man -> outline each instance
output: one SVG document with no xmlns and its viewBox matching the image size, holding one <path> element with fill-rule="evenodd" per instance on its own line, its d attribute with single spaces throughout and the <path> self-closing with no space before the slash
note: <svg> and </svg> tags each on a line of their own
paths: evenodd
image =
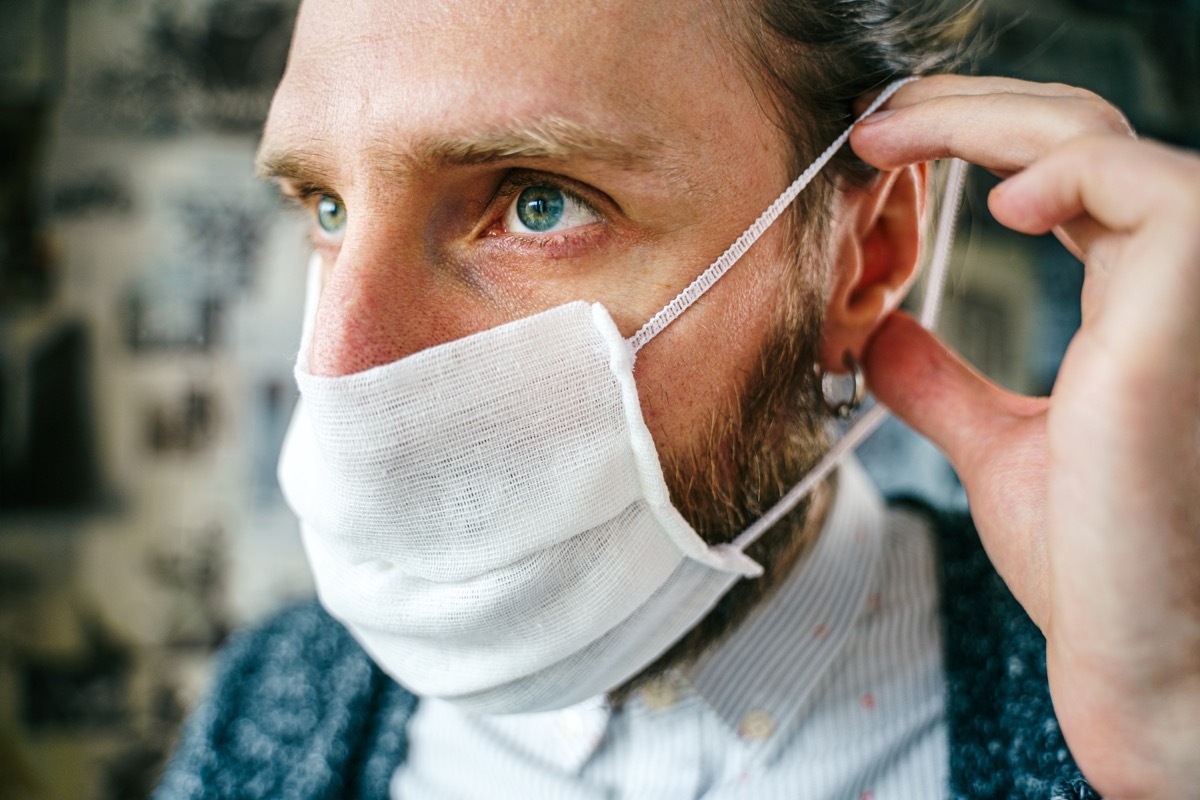
<svg viewBox="0 0 1200 800">
<path fill-rule="evenodd" d="M 1200 339 L 1200 158 L 1132 138 L 1122 115 L 1086 91 L 995 79 L 936 77 L 906 85 L 852 133 L 852 152 L 882 173 L 867 173 L 846 151 L 706 294 L 633 355 L 621 347 L 740 234 L 888 79 L 934 67 L 953 43 L 944 2 L 894 13 L 885 2 L 570 3 L 308 2 L 302 7 L 288 66 L 263 137 L 263 169 L 312 213 L 318 257 L 298 375 L 305 404 L 281 472 L 300 516 L 322 596 L 385 670 L 425 697 L 420 702 L 377 669 L 337 624 L 306 607 L 233 644 L 212 699 L 194 718 L 160 796 L 345 796 L 762 797 L 1091 796 L 1071 763 L 1107 798 L 1185 797 L 1200 794 L 1200 364 L 1193 354 Z M 1051 398 L 1019 398 L 988 385 L 897 309 L 917 270 L 928 177 L 923 161 L 957 155 L 1009 178 L 990 197 L 998 221 L 1028 234 L 1052 231 L 1088 265 L 1083 321 Z M 608 549 L 590 522 L 577 528 L 584 554 L 470 602 L 459 590 L 557 547 L 538 540 L 558 516 L 499 535 L 487 525 L 536 513 L 505 502 L 545 466 L 522 449 L 538 430 L 507 437 L 495 383 L 536 407 L 563 386 L 564 365 L 541 374 L 539 357 L 581 330 L 613 359 L 615 406 L 633 432 L 638 488 L 661 473 L 671 504 L 636 498 L 659 524 Z M 824 450 L 818 371 L 840 373 L 861 362 L 877 396 L 946 451 L 964 480 L 982 542 L 1005 584 L 1047 639 L 1043 642 L 981 560 L 962 521 L 881 510 L 851 466 L 741 555 L 724 548 L 810 469 Z M 486 400 L 448 416 L 468 427 L 467 441 L 392 470 L 410 436 L 377 436 L 395 423 L 416 426 L 477 389 Z M 509 470 L 501 493 L 473 475 L 456 495 L 434 491 L 474 441 L 502 449 L 461 469 Z M 679 591 L 675 564 L 746 578 L 677 594 L 688 613 L 677 618 L 653 598 Z M 620 582 L 660 555 L 627 556 L 662 539 L 681 549 L 656 577 Z M 410 529 L 467 519 L 432 538 L 398 533 L 407 498 L 424 515 Z M 585 419 L 600 396 L 568 387 L 545 411 L 577 410 Z M 500 632 L 487 647 L 458 649 L 464 618 Z M 538 634 L 577 621 L 584 632 L 569 649 Z M 549 327 L 578 299 L 597 304 L 584 321 Z M 602 624 L 593 617 L 641 591 L 629 610 Z M 552 469 L 568 484 L 588 449 Z M 606 650 L 641 614 L 657 621 Z"/>
</svg>

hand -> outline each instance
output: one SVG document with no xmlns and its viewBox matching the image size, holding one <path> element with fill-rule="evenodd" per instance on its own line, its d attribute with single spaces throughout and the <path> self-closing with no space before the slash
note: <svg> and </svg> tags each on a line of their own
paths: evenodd
<svg viewBox="0 0 1200 800">
<path fill-rule="evenodd" d="M 1007 177 L 988 198 L 995 219 L 1014 230 L 1036 235 L 1051 231 L 1085 263 L 1081 328 L 1072 340 L 1050 398 L 1016 396 L 985 381 L 906 316 L 887 319 L 864 354 L 864 365 L 875 395 L 944 450 L 964 482 L 980 535 L 1001 576 L 1045 634 L 1051 693 L 1062 728 L 1080 767 L 1098 791 L 1110 798 L 1191 797 L 1200 792 L 1200 159 L 1194 154 L 1135 139 L 1121 114 L 1088 91 L 1004 79 L 939 76 L 906 86 L 889 102 L 890 115 L 856 128 L 850 142 L 860 157 L 883 170 L 954 155 Z"/>
</svg>

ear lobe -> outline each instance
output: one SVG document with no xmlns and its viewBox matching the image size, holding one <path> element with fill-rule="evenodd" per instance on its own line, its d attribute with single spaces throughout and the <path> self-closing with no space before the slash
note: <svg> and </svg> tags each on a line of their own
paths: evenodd
<svg viewBox="0 0 1200 800">
<path fill-rule="evenodd" d="M 899 306 L 916 276 L 926 203 L 927 165 L 921 164 L 884 174 L 870 186 L 848 192 L 834 234 L 832 289 L 827 303 L 820 350 L 821 366 L 831 372 L 844 372 L 844 354 L 849 353 L 857 359 L 876 327 Z"/>
</svg>

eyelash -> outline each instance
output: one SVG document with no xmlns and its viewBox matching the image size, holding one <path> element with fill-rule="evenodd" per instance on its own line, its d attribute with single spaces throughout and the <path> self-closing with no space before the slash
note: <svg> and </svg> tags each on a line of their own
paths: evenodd
<svg viewBox="0 0 1200 800">
<path fill-rule="evenodd" d="M 315 214 L 315 206 L 323 196 L 338 198 L 338 193 L 313 185 L 304 185 L 293 189 L 291 194 L 286 195 L 291 204 L 303 211 Z"/>
<path fill-rule="evenodd" d="M 575 188 L 575 183 L 550 173 L 527 171 L 513 171 L 505 176 L 495 194 L 492 205 L 491 221 L 483 234 L 488 236 L 502 235 L 535 244 L 544 244 L 548 241 L 561 241 L 582 235 L 582 230 L 570 230 L 557 233 L 533 235 L 520 232 L 505 231 L 501 234 L 494 229 L 503 225 L 503 216 L 512 200 L 518 196 L 525 189 L 536 186 L 548 186 L 560 191 L 573 201 L 578 203 L 598 218 L 601 225 L 605 224 L 610 216 L 596 203 L 591 201 Z"/>
<path fill-rule="evenodd" d="M 311 245 L 318 250 L 336 245 L 325 240 L 316 219 L 316 205 L 322 196 L 339 197 L 335 192 L 313 184 L 293 184 L 280 182 L 276 185 L 286 211 L 303 215 L 309 224 L 307 237 Z"/>
<path fill-rule="evenodd" d="M 581 229 L 538 235 L 497 230 L 503 226 L 503 217 L 509 203 L 525 189 L 534 186 L 549 186 L 557 189 L 595 215 L 599 220 L 599 225 L 606 225 L 610 215 L 576 189 L 574 182 L 551 173 L 519 170 L 510 170 L 503 178 L 489 203 L 488 214 L 489 221 L 480 237 L 503 237 L 513 243 L 544 250 L 595 236 L 592 224 Z M 312 223 L 310 237 L 315 247 L 329 244 L 322 240 L 322 234 L 315 220 L 315 206 L 322 196 L 339 197 L 335 192 L 311 183 L 279 187 L 286 206 L 309 216 Z"/>
<path fill-rule="evenodd" d="M 337 196 L 332 193 L 312 185 L 293 185 L 280 182 L 277 187 L 279 196 L 286 211 L 308 214 L 312 214 L 316 203 L 322 195 L 328 194 Z"/>
</svg>

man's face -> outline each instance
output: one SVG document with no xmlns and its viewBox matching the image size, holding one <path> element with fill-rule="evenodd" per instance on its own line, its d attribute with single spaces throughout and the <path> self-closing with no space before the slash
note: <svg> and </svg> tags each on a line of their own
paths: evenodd
<svg viewBox="0 0 1200 800">
<path fill-rule="evenodd" d="M 601 301 L 629 336 L 712 262 L 791 180 L 784 137 L 767 119 L 733 45 L 729 22 L 712 1 L 684 0 L 661 4 L 622 0 L 600 3 L 550 3 L 533 0 L 481 4 L 475 0 L 306 0 L 300 14 L 288 68 L 272 106 L 261 153 L 264 168 L 313 209 L 323 201 L 330 233 L 313 228 L 326 273 L 313 336 L 310 371 L 333 376 L 352 373 L 573 300 Z M 785 246 L 786 228 L 777 225 L 699 302 L 640 352 L 635 371 L 645 418 L 666 463 L 710 441 L 713 429 L 732 416 L 794 292 L 797 269 Z"/>
</svg>

